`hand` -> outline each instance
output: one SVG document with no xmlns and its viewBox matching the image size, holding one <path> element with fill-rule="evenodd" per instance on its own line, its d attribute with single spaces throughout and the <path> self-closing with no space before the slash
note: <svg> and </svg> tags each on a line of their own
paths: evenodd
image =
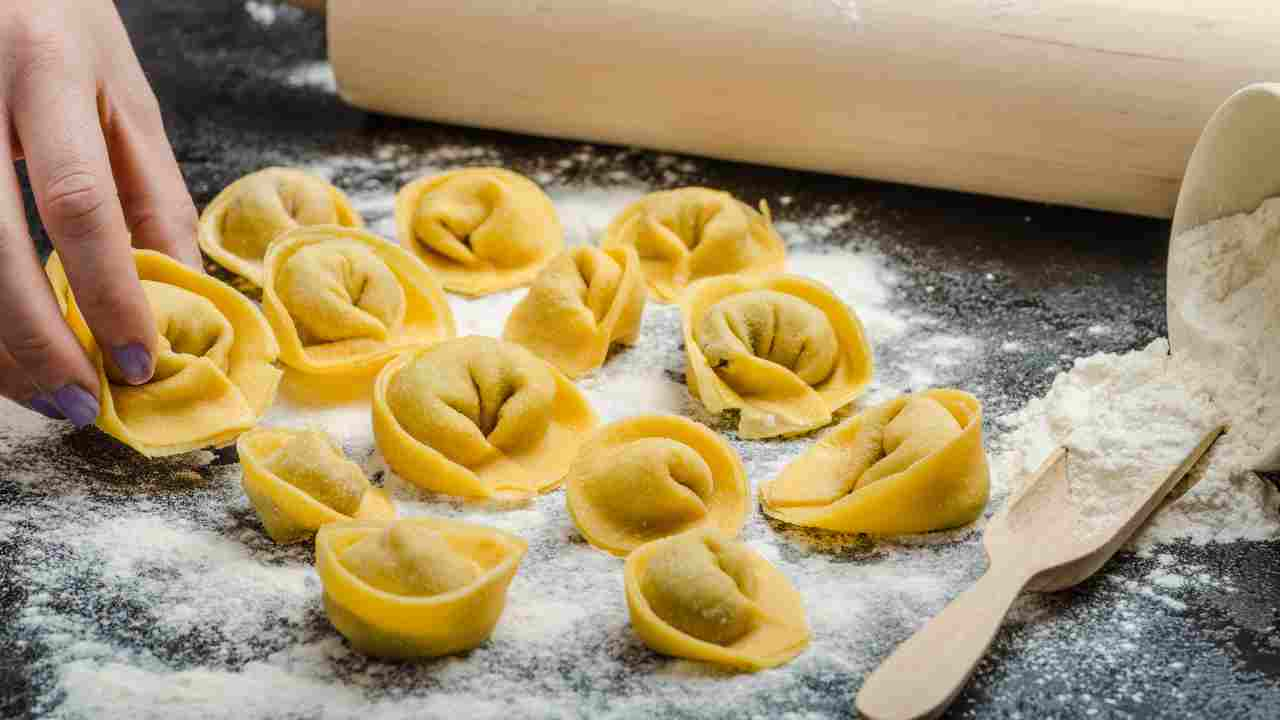
<svg viewBox="0 0 1280 720">
<path fill-rule="evenodd" d="M 111 376 L 132 384 L 142 384 L 152 377 L 158 334 L 131 255 L 130 244 L 158 250 L 198 268 L 201 260 L 195 242 L 196 213 L 166 137 L 156 100 L 136 59 L 119 15 L 110 0 L 5 0 L 0 9 L 0 117 L 11 132 L 0 131 L 0 333 L 0 394 L 48 416 L 67 419 L 79 426 L 93 423 L 99 411 L 99 384 L 96 369 L 64 321 L 29 236 L 14 162 L 25 157 L 40 216 L 65 266 L 76 299 L 104 355 Z"/>
</svg>

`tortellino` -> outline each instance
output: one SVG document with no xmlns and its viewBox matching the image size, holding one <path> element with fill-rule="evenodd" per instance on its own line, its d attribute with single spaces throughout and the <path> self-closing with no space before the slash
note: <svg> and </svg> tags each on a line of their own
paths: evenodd
<svg viewBox="0 0 1280 720">
<path fill-rule="evenodd" d="M 857 315 L 823 285 L 802 277 L 786 275 L 730 276 L 702 280 L 690 287 L 681 302 L 687 365 L 686 376 L 689 389 L 713 413 L 734 409 L 740 412 L 738 434 L 746 439 L 801 434 L 831 422 L 834 412 L 861 395 L 873 374 L 873 355 Z"/>
<path fill-rule="evenodd" d="M 744 524 L 748 508 L 748 485 L 743 465 L 732 447 L 716 434 L 701 425 L 681 417 L 652 415 L 628 418 L 601 428 L 582 448 L 565 478 L 567 506 L 572 520 L 591 545 L 622 557 L 643 543 L 699 527 L 711 527 L 735 536 Z"/>
<path fill-rule="evenodd" d="M 356 518 L 366 520 L 392 520 L 396 514 L 391 501 L 382 490 L 372 487 L 360 467 L 346 458 L 342 451 L 325 433 L 315 430 L 291 430 L 272 428 L 258 428 L 242 435 L 236 444 L 243 470 L 242 485 L 269 536 L 278 543 L 291 543 L 310 539 L 319 528 L 328 523 Z"/>
<path fill-rule="evenodd" d="M 316 536 L 316 564 L 323 587 L 323 601 L 329 620 L 358 651 L 377 657 L 400 659 L 433 657 L 471 650 L 490 636 L 505 606 L 507 589 L 527 549 L 527 542 L 507 533 L 458 520 L 421 517 L 386 523 L 351 521 L 326 524 Z"/>
<path fill-rule="evenodd" d="M 553 203 L 537 185 L 521 175 L 501 168 L 465 168 L 415 180 L 397 193 L 395 215 L 399 240 L 439 275 L 446 290 L 477 297 L 529 283 L 564 246 L 563 231 Z"/>
<path fill-rule="evenodd" d="M 407 348 L 423 347 L 455 336 L 454 322 L 447 300 L 430 270 L 404 249 L 365 230 L 331 226 L 298 228 L 280 237 L 267 255 L 263 307 L 281 345 L 281 358 L 286 364 L 307 374 L 348 373 L 373 369 Z"/>
<path fill-rule="evenodd" d="M 403 355 L 383 368 L 374 385 L 373 424 L 376 441 L 389 466 L 399 475 L 426 490 L 463 497 L 523 496 L 546 491 L 558 486 L 588 431 L 598 422 L 584 394 L 559 371 L 520 346 L 486 337 L 469 336 Z"/>
<path fill-rule="evenodd" d="M 625 563 L 625 587 L 632 626 L 644 643 L 659 653 L 754 671 L 784 664 L 799 655 L 807 646 L 811 635 L 801 597 L 787 577 L 749 547 L 715 530 L 705 527 L 649 543 L 633 551 Z"/>
<path fill-rule="evenodd" d="M 577 247 L 562 253 L 538 276 L 525 298 L 513 309 L 504 329 L 504 339 L 524 346 L 571 377 L 579 377 L 603 365 L 612 343 L 633 345 L 638 337 L 646 295 L 636 253 L 631 247 L 604 251 L 589 247 Z"/>
<path fill-rule="evenodd" d="M 675 302 L 689 283 L 711 276 L 746 273 L 782 272 L 785 262 L 785 244 L 773 227 L 767 204 L 762 202 L 759 213 L 726 192 L 697 187 L 651 193 L 623 210 L 607 227 L 602 245 L 606 249 L 630 246 L 637 250 L 647 284 L 653 295 L 662 302 Z"/>
<path fill-rule="evenodd" d="M 983 446 L 981 406 L 976 398 L 959 390 L 936 389 L 897 398 L 844 421 L 788 466 L 760 491 L 765 512 L 783 522 L 838 531 L 883 534 L 916 533 L 958 527 L 980 517 L 989 495 L 989 466 Z"/>
<path fill-rule="evenodd" d="M 364 222 L 344 193 L 323 179 L 302 170 L 280 167 L 270 167 L 247 175 L 223 189 L 206 208 L 199 221 L 198 242 L 205 254 L 226 269 L 260 287 L 265 281 L 264 259 L 271 243 L 286 231 L 302 226 L 335 224 L 350 227 L 362 227 Z"/>
<path fill-rule="evenodd" d="M 282 372 L 274 366 L 280 349 L 263 314 L 249 299 L 226 284 L 194 270 L 165 255 L 149 250 L 134 250 L 135 263 L 160 336 L 153 379 L 139 387 L 116 382 L 109 377 L 100 352 L 71 291 L 64 291 L 67 322 L 96 364 L 102 386 L 98 427 L 149 458 L 233 443 L 240 434 L 251 429 L 274 400 Z M 55 289 L 67 287 L 60 260 L 54 254 L 45 268 Z"/>
</svg>

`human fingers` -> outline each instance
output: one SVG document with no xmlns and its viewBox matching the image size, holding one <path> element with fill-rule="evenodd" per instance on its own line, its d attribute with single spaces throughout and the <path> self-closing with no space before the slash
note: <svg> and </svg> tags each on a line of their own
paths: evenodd
<svg viewBox="0 0 1280 720">
<path fill-rule="evenodd" d="M 26 228 L 25 213 L 21 205 L 21 194 L 6 144 L 0 138 L 0 305 L 5 308 L 5 321 L 0 324 L 0 344 L 4 349 L 0 364 L 0 394 L 22 403 L 39 396 L 43 404 L 52 404 L 66 417 L 79 426 L 93 424 L 98 414 L 98 375 L 75 336 L 65 322 L 60 308 L 47 281 Z"/>
<path fill-rule="evenodd" d="M 84 59 L 62 45 L 57 35 L 20 42 L 11 87 L 13 122 L 26 155 L 29 176 L 41 218 L 60 256 L 78 305 L 107 360 L 108 371 L 115 380 L 136 384 L 147 382 L 153 373 L 156 330 L 133 260 L 128 229 L 118 195 L 100 121 L 97 86 Z M 6 337 L 6 347 L 30 373 L 25 349 Z M 27 326 L 23 340 L 30 342 L 49 334 Z M 14 289 L 31 291 L 28 283 L 14 277 Z"/>
<path fill-rule="evenodd" d="M 116 36 L 102 71 L 109 74 L 103 78 L 102 124 L 126 222 L 132 234 L 134 246 L 163 252 L 198 270 L 203 267 L 196 241 L 197 214 L 167 137 L 158 103 L 143 73 L 122 25 L 116 17 L 110 27 L 103 30 Z"/>
<path fill-rule="evenodd" d="M 27 377 L 25 372 L 13 357 L 4 347 L 0 344 L 0 397 L 4 397 L 28 409 L 39 413 L 51 419 L 61 420 L 66 419 L 48 394 L 41 393 Z"/>
</svg>

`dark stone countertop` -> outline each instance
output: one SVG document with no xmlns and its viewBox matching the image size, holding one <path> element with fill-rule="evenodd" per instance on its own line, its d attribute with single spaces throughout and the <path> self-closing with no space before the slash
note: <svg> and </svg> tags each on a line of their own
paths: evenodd
<svg viewBox="0 0 1280 720">
<path fill-rule="evenodd" d="M 1024 354 L 993 353 L 965 375 L 966 388 L 990 401 L 987 417 L 1001 416 L 1046 391 L 1064 358 L 1137 348 L 1165 334 L 1164 272 L 1168 225 L 1158 221 L 699 159 L 679 181 L 721 187 L 743 197 L 793 196 L 788 214 L 847 207 L 854 222 L 831 236 L 830 242 L 877 249 L 910 274 L 898 290 L 959 331 L 990 342 L 1020 340 L 1033 349 Z M 1280 648 L 1274 633 L 1280 622 L 1280 543 L 1237 543 L 1199 548 L 1181 544 L 1167 549 L 1182 563 L 1194 563 L 1243 592 L 1205 590 L 1184 595 L 1185 611 L 1150 602 L 1139 651 L 1118 662 L 1106 647 L 1122 634 L 1127 615 L 1109 609 L 1116 583 L 1143 577 L 1153 567 L 1153 559 L 1122 554 L 1092 580 L 1048 600 L 1058 611 L 1042 622 L 1008 625 L 947 717 L 1043 718 L 1077 716 L 1081 694 L 1120 698 L 1094 717 L 1280 718 Z M 274 158 L 368 153 L 388 142 L 424 149 L 442 145 L 484 146 L 515 170 L 530 173 L 551 168 L 581 144 L 377 117 L 345 106 L 330 92 L 265 80 L 272 72 L 324 57 L 323 21 L 295 17 L 267 28 L 248 17 L 243 3 L 178 0 L 162 3 L 118 2 L 165 113 L 171 139 L 198 206 L 205 205 L 222 186 Z M 0 542 L 0 717 L 26 717 L 49 690 L 48 676 L 33 671 L 42 654 L 39 638 L 20 637 L 9 620 L 26 601 L 11 541 Z M 661 178 L 656 154 L 623 148 L 599 148 L 600 161 L 557 170 L 560 180 L 607 183 L 607 172 L 620 166 L 639 179 Z M 855 684 L 831 686 L 829 702 L 808 709 L 818 714 L 847 715 Z M 0 450 L 0 507 L 21 502 L 6 494 L 4 453 Z M 1108 336 L 1077 332 L 1101 320 L 1115 329 Z M 33 229 L 47 247 L 33 214 Z"/>
</svg>

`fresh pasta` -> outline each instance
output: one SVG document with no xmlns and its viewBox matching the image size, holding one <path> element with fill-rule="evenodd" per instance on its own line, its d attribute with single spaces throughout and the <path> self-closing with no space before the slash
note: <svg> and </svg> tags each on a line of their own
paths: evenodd
<svg viewBox="0 0 1280 720">
<path fill-rule="evenodd" d="M 712 527 L 730 536 L 736 535 L 745 521 L 748 509 L 749 493 L 745 470 L 735 451 L 719 435 L 697 423 L 678 416 L 636 416 L 605 426 L 584 445 L 565 479 L 567 507 L 576 527 L 593 546 L 620 556 L 647 542 L 699 527 Z"/>
<path fill-rule="evenodd" d="M 360 652 L 377 657 L 399 659 L 433 657 L 461 652 L 476 647 L 490 636 L 505 607 L 507 590 L 528 547 L 526 542 L 510 534 L 467 522 L 422 516 L 388 523 L 356 520 L 326 524 L 316 536 L 316 564 L 323 588 L 323 603 L 330 622 Z"/>
<path fill-rule="evenodd" d="M 858 397 L 868 385 L 874 372 L 872 351 L 857 315 L 822 284 L 799 276 L 765 275 L 710 278 L 691 285 L 682 301 L 687 385 L 710 412 L 739 411 L 738 435 L 749 439 L 800 434 L 831 423 L 834 412 Z"/>
<path fill-rule="evenodd" d="M 345 194 L 320 177 L 299 169 L 280 167 L 270 167 L 246 175 L 221 191 L 201 214 L 198 230 L 198 242 L 204 253 L 222 267 L 259 287 L 264 283 L 264 259 L 271 244 L 284 233 L 295 228 L 316 225 L 363 226 L 363 221 Z"/>
<path fill-rule="evenodd" d="M 64 288 L 66 320 L 98 368 L 101 387 L 98 427 L 147 457 L 169 456 L 202 448 L 228 445 L 255 424 L 273 401 L 282 375 L 274 365 L 280 349 L 263 314 L 251 301 L 231 287 L 156 251 L 134 250 L 134 259 L 159 335 L 154 375 L 149 382 L 134 387 L 109 375 L 101 353 L 67 283 L 60 260 L 54 254 L 45 267 L 54 288 Z"/>
<path fill-rule="evenodd" d="M 784 469 L 780 475 L 760 490 L 766 514 L 788 523 L 845 532 L 880 534 L 917 533 L 962 526 L 979 518 L 989 496 L 989 467 L 982 440 L 981 406 L 975 397 L 957 390 L 937 389 L 900 397 L 870 409 L 842 423 Z"/>
<path fill-rule="evenodd" d="M 782 272 L 785 262 L 785 245 L 773 226 L 768 207 L 763 202 L 758 212 L 725 192 L 698 187 L 688 187 L 648 194 L 623 210 L 606 229 L 602 248 L 634 247 L 637 251 L 648 287 L 655 298 L 663 302 L 675 302 L 689 284 L 706 277 L 733 274 Z"/>
<path fill-rule="evenodd" d="M 378 446 L 393 471 L 426 490 L 463 497 L 486 498 L 498 495 L 531 495 L 557 487 L 583 440 L 598 422 L 584 394 L 559 371 L 520 346 L 486 337 L 468 336 L 403 355 L 383 368 L 374 385 L 373 428 Z"/>
<path fill-rule="evenodd" d="M 633 345 L 638 337 L 646 296 L 637 255 L 632 247 L 604 251 L 590 247 L 576 247 L 563 253 L 551 262 L 536 279 L 524 299 L 514 308 L 505 325 L 503 338 L 521 345 L 554 365 L 570 377 L 579 377 L 601 366 L 613 344 Z"/>
<path fill-rule="evenodd" d="M 405 349 L 427 346 L 454 337 L 454 321 L 449 305 L 434 275 L 410 253 L 388 241 L 360 229 L 329 225 L 295 229 L 280 237 L 267 255 L 263 308 L 280 341 L 282 360 L 291 367 L 308 374 L 352 373 L 374 369 Z"/>
<path fill-rule="evenodd" d="M 257 428 L 241 436 L 236 444 L 243 471 L 242 486 L 268 534 L 277 543 L 290 543 L 309 540 L 319 528 L 328 523 L 351 519 L 390 520 L 396 516 L 394 506 L 384 492 L 372 486 L 359 466 L 347 459 L 340 448 L 323 432 L 315 430 L 292 430 L 276 428 Z"/>
<path fill-rule="evenodd" d="M 403 187 L 397 195 L 395 213 L 398 238 L 439 276 L 446 290 L 466 295 L 479 296 L 528 284 L 552 258 L 561 252 L 564 244 L 563 231 L 553 203 L 538 186 L 520 174 L 499 168 L 465 168 L 419 179 Z"/>
<path fill-rule="evenodd" d="M 700 528 L 643 545 L 628 556 L 625 568 L 625 590 L 633 629 L 650 648 L 664 654 L 754 671 L 784 664 L 799 655 L 809 644 L 810 633 L 802 599 L 787 577 L 744 544 L 710 528 Z"/>
</svg>

